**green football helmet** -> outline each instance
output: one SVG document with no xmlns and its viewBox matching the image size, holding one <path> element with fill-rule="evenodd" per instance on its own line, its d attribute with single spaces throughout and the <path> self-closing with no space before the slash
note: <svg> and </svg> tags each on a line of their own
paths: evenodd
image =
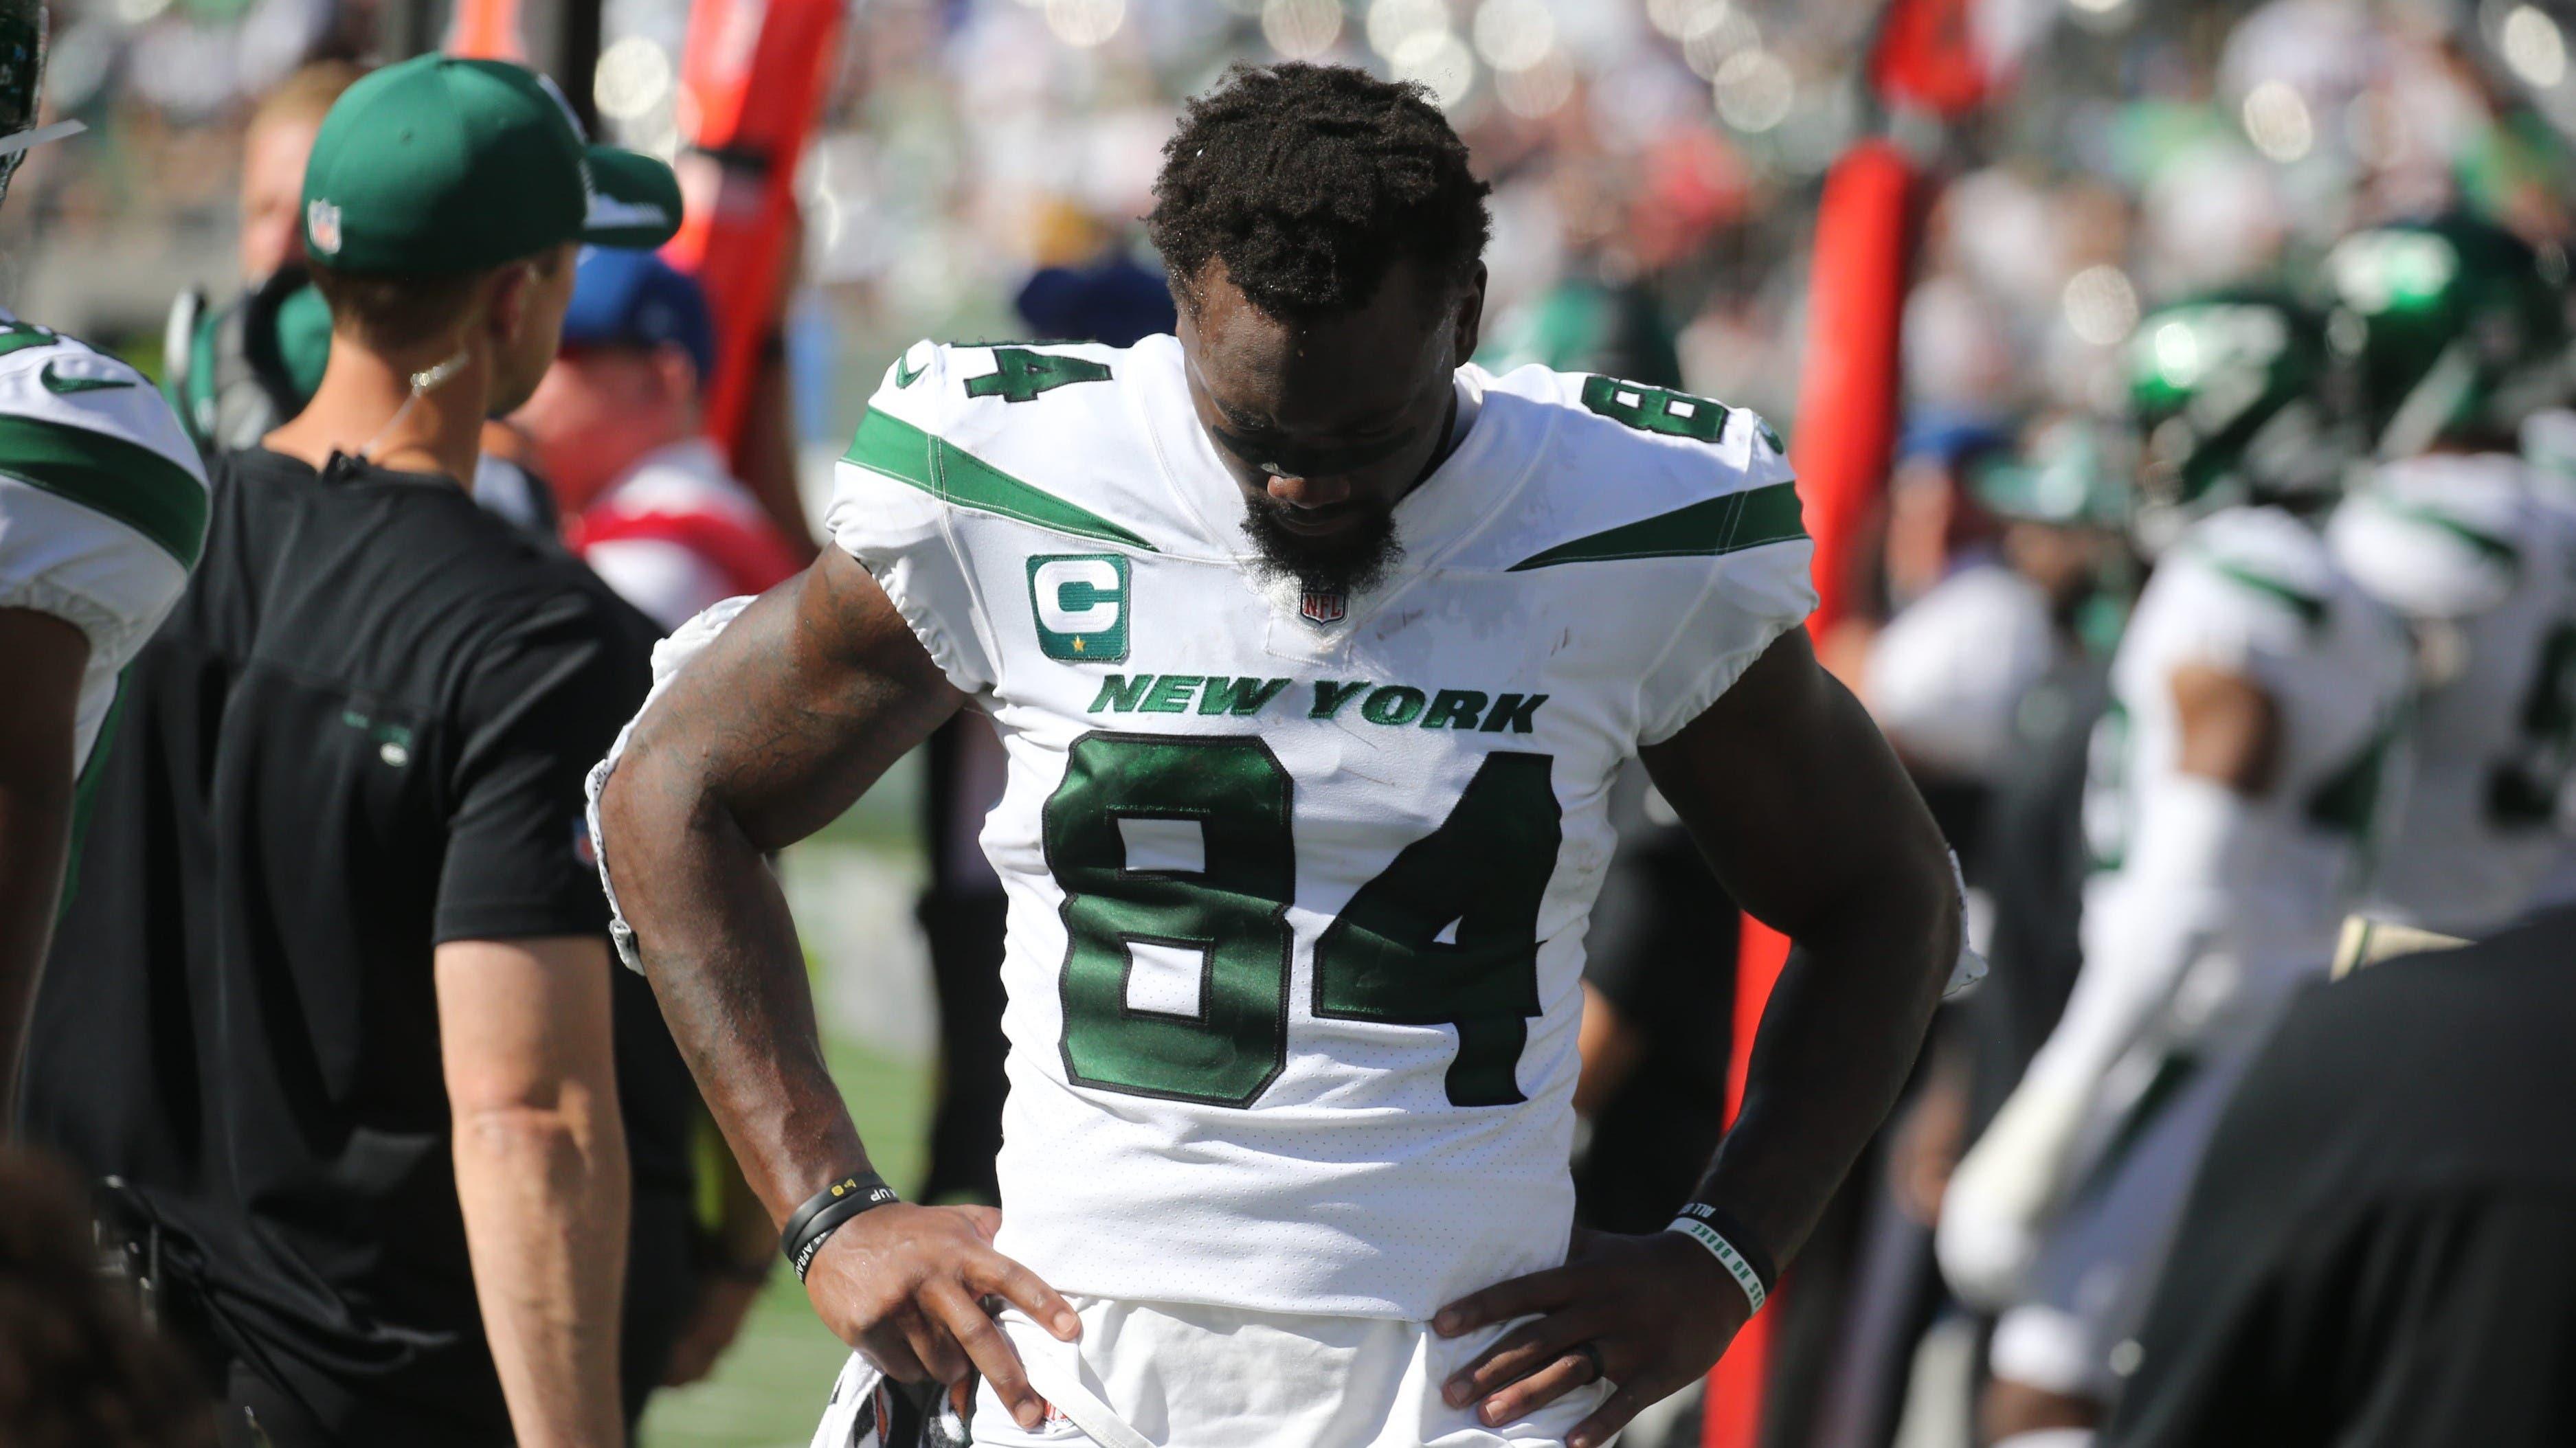
<svg viewBox="0 0 2576 1448">
<path fill-rule="evenodd" d="M 2339 435 L 2324 393 L 2329 380 L 2323 324 L 2279 294 L 2236 291 L 2160 307 L 2142 318 L 2128 344 L 2129 421 L 2139 448 L 2133 529 L 2151 553 L 2192 519 L 2220 508 L 2251 503 L 2313 508 L 2337 496 L 2352 449 Z"/>
<path fill-rule="evenodd" d="M 2539 250 L 2493 224 L 2456 214 L 2434 220 L 2371 227 L 2346 237 L 2328 253 L 2324 277 L 2333 297 L 2327 333 L 2337 365 L 2350 375 L 2352 400 L 2379 458 L 2405 458 L 2445 441 L 2506 445 L 2524 416 L 2559 399 L 2566 381 L 2566 256 L 2555 247 Z"/>
<path fill-rule="evenodd" d="M 1983 453 L 1966 464 L 1965 479 L 1972 496 L 2002 518 L 2071 528 L 2118 529 L 2130 514 L 2131 444 L 2126 432 L 2085 414 L 2065 413 L 2040 417 L 2023 428 L 2015 446 Z"/>
</svg>

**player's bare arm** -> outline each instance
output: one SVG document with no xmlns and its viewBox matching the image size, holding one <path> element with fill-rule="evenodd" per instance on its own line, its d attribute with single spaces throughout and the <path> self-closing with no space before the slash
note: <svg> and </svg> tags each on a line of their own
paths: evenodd
<svg viewBox="0 0 2576 1448">
<path fill-rule="evenodd" d="M 1885 1119 L 1914 1061 L 1960 942 L 1957 899 L 1940 835 L 1894 755 L 1854 698 L 1817 665 L 1803 631 L 1790 631 L 1681 734 L 1642 752 L 1649 770 L 1737 901 L 1799 946 L 1771 997 L 1749 1070 L 1743 1107 L 1694 1199 L 1721 1205 L 1783 1262 L 1796 1252 L 1864 1145 Z M 1677 1233 L 1632 1237 L 1578 1231 L 1566 1266 L 1499 1284 L 1450 1305 L 1434 1323 L 1446 1335 L 1533 1313 L 1544 1315 L 1505 1337 L 1447 1388 L 1455 1406 L 1482 1398 L 1485 1421 L 1504 1423 L 1591 1380 L 1595 1364 L 1620 1390 L 1566 1439 L 1571 1448 L 1602 1444 L 1641 1409 L 1708 1371 L 1748 1315 L 1748 1299 L 1707 1250 Z"/>
<path fill-rule="evenodd" d="M 2201 663 L 2176 668 L 2170 680 L 2179 731 L 2179 771 L 2211 780 L 2242 796 L 2259 797 L 2269 790 L 2278 761 L 2279 710 L 2261 684 L 2244 675 Z"/>
<path fill-rule="evenodd" d="M 5 705 L 0 705 L 0 1138 L 9 1135 L 14 1121 L 13 1097 L 26 1024 L 51 936 L 64 874 L 74 797 L 76 713 L 90 644 L 79 628 L 59 617 L 26 609 L 0 609 L 0 656 L 9 659 L 13 680 Z"/>
<path fill-rule="evenodd" d="M 625 1128 L 618 1102 L 606 943 L 594 935 L 452 941 L 436 946 L 435 976 L 442 1072 L 449 1103 L 457 1195 L 479 1305 L 515 1433 L 523 1444 L 605 1445 L 625 1440 L 618 1391 L 618 1338 L 631 1202 Z"/>
<path fill-rule="evenodd" d="M 803 956 L 781 889 L 762 857 L 824 826 L 963 703 L 868 573 L 844 552 L 829 549 L 810 570 L 748 607 L 644 715 L 601 797 L 603 848 L 619 900 L 668 1023 L 751 1185 L 778 1222 L 837 1177 L 869 1169 L 865 1149 L 824 1063 Z M 1012 1349 L 978 1304 L 998 1295 L 1069 1340 L 1078 1331 L 1071 1308 L 1033 1274 L 990 1248 L 999 1215 L 989 1208 L 890 1205 L 863 1213 L 825 1239 L 806 1280 L 816 1310 L 837 1333 L 898 1379 L 958 1381 L 973 1365 L 1021 1422 L 1033 1424 L 1041 1410 Z"/>
</svg>

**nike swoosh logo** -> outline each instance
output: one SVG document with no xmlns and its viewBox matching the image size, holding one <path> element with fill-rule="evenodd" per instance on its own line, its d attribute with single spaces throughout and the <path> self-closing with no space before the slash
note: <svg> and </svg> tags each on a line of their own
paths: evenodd
<svg viewBox="0 0 2576 1448">
<path fill-rule="evenodd" d="M 925 368 L 908 366 L 909 358 L 907 354 L 899 358 L 895 366 L 895 382 L 899 389 L 908 388 L 922 373 Z"/>
<path fill-rule="evenodd" d="M 59 395 L 66 395 L 97 390 L 130 388 L 138 385 L 129 379 L 66 376 L 57 371 L 55 362 L 47 361 L 40 375 L 40 379 L 47 390 Z"/>
</svg>

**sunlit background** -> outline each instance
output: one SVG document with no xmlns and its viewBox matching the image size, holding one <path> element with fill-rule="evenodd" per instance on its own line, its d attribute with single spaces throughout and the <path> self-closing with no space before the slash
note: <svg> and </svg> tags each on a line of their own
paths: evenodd
<svg viewBox="0 0 2576 1448">
<path fill-rule="evenodd" d="M 788 338 L 810 496 L 887 362 L 911 338 L 1025 336 L 1011 302 L 1032 270 L 1125 252 L 1150 267 L 1137 221 L 1178 103 L 1239 59 L 1308 58 L 1359 64 L 1423 83 L 1466 134 L 1495 189 L 1489 360 L 1563 360 L 1615 325 L 1668 356 L 1689 391 L 1764 410 L 1787 431 L 1831 423 L 1794 417 L 1808 246 L 1823 171 L 1858 134 L 1889 133 L 1946 171 L 1905 315 L 1904 387 L 1909 407 L 2003 414 L 2050 403 L 2099 403 L 2144 303 L 2284 259 L 2297 266 L 2358 219 L 2462 202 L 2538 235 L 2564 235 L 2576 107 L 2565 15 L 2526 0 L 2276 0 L 2260 6 L 2139 0 L 1987 0 L 1972 7 L 1980 48 L 2016 74 L 2009 100 L 1965 124 L 1875 111 L 1860 69 L 1880 6 L 1861 0 L 867 0 L 854 6 L 820 136 L 803 167 L 804 263 Z M 51 109 L 91 123 L 87 137 L 34 153 L 0 213 L 0 274 L 11 306 L 154 365 L 170 297 L 188 283 L 231 292 L 242 126 L 251 98 L 308 57 L 384 55 L 417 17 L 385 0 L 57 0 L 48 88 Z M 931 1005 L 909 907 L 918 872 L 909 775 L 900 775 L 840 827 L 787 861 L 847 1087 L 898 1185 L 917 1164 Z M 803 1443 L 840 1351 L 794 1300 L 782 1286 L 718 1380 L 657 1407 L 647 1439 L 662 1445 Z M 606 0 L 591 100 L 614 138 L 671 156 L 691 129 L 677 86 L 687 0 Z"/>
<path fill-rule="evenodd" d="M 1551 288 L 1568 275 L 1647 282 L 1665 307 L 1690 389 L 1788 417 L 1806 239 L 1821 171 L 1873 117 L 1858 70 L 1878 7 L 1864 0 L 909 0 L 867 0 L 855 8 L 823 130 L 802 171 L 807 263 L 795 334 L 803 430 L 828 451 L 895 348 L 917 335 L 1011 335 L 1010 299 L 1030 269 L 1140 242 L 1136 221 L 1177 102 L 1238 59 L 1288 56 L 1353 62 L 1423 82 L 1449 110 L 1497 186 L 1490 342 L 1527 352 Z M 2240 273 L 2249 263 L 2332 236 L 2358 214 L 2413 209 L 2454 196 L 2524 219 L 2554 211 L 2576 105 L 2563 22 L 2538 4 L 2283 0 L 2257 7 L 2108 0 L 1998 0 L 1976 14 L 2022 72 L 2013 102 L 1964 131 L 1919 138 L 1967 172 L 1929 220 L 1929 268 L 1913 298 L 1911 386 L 1931 401 L 2019 401 L 1997 394 L 2037 384 L 2082 400 L 2146 294 Z M 56 6 L 49 99 L 95 131 L 30 162 L 0 229 L 14 299 L 149 358 L 170 293 L 187 280 L 228 288 L 240 127 L 249 98 L 310 55 L 371 53 L 389 22 L 381 0 L 76 0 Z M 681 146 L 678 73 L 686 0 L 607 0 L 592 97 L 610 133 L 667 156 Z"/>
</svg>

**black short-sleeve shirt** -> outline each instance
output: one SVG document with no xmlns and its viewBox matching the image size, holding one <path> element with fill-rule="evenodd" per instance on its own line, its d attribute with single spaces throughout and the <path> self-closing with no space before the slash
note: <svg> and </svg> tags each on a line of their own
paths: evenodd
<svg viewBox="0 0 2576 1448">
<path fill-rule="evenodd" d="M 2244 1079 L 2210 1141 L 2170 1261 L 2139 1339 L 2140 1359 L 2105 1441 L 2121 1448 L 2562 1448 L 2576 1441 L 2576 1051 L 2576 907 L 2561 907 L 2474 946 L 2378 963 L 2341 982 L 2313 985 L 2294 1003 Z"/>
<path fill-rule="evenodd" d="M 75 895 L 43 980 L 23 1100 L 28 1130 L 98 1175 L 123 1175 L 194 1249 L 213 1301 L 323 1418 L 378 1443 L 505 1439 L 507 1422 L 482 1336 L 454 1184 L 432 965 L 436 943 L 602 933 L 608 916 L 583 824 L 582 778 L 645 694 L 653 629 L 565 551 L 488 515 L 449 479 L 339 462 L 323 473 L 274 452 L 248 451 L 217 463 L 206 554 L 186 596 L 128 674 Z"/>
</svg>

